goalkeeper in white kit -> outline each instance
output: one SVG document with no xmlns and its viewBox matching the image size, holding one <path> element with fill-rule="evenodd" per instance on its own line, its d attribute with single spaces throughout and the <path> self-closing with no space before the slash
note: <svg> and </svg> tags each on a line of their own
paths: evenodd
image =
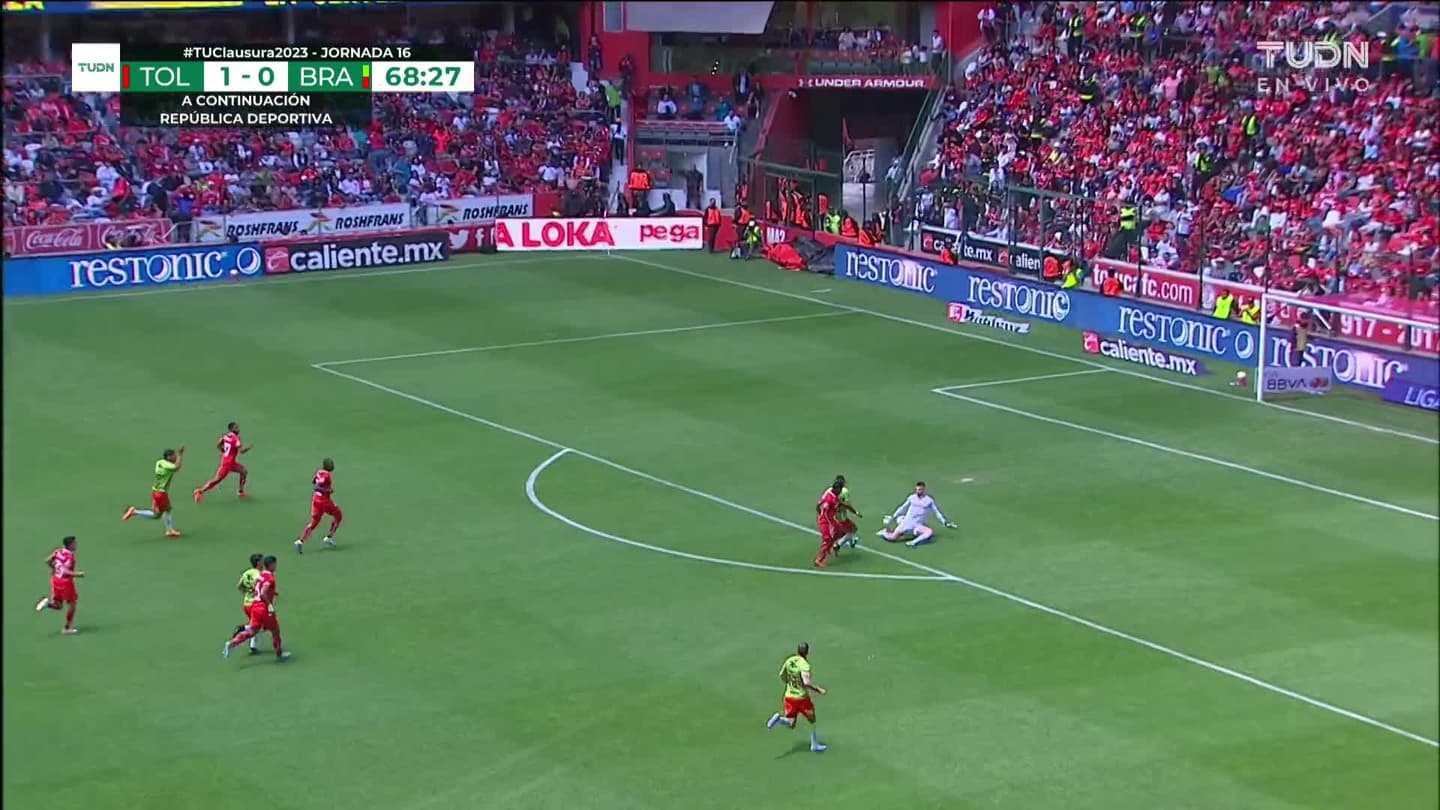
<svg viewBox="0 0 1440 810">
<path fill-rule="evenodd" d="M 917 547 L 932 541 L 935 532 L 927 524 L 928 517 L 933 512 L 946 528 L 953 529 L 957 526 L 949 520 L 940 509 L 934 498 L 927 493 L 926 485 L 922 480 L 915 484 L 915 491 L 907 497 L 893 513 L 885 518 L 886 526 L 893 520 L 897 522 L 894 528 L 882 530 L 876 534 L 887 542 L 900 542 L 908 536 L 907 547 Z"/>
</svg>

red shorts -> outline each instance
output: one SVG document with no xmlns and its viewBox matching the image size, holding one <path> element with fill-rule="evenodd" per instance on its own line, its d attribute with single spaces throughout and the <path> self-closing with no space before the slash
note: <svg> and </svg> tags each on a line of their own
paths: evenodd
<svg viewBox="0 0 1440 810">
<path fill-rule="evenodd" d="M 243 474 L 246 472 L 244 466 L 237 461 L 222 461 L 214 476 L 214 480 L 219 481 L 228 477 L 232 472 Z"/>
<path fill-rule="evenodd" d="M 73 577 L 52 577 L 51 600 L 55 602 L 74 602 L 78 601 L 78 596 Z"/>
<path fill-rule="evenodd" d="M 836 524 L 822 520 L 821 519 L 817 524 L 822 540 L 826 542 L 832 542 L 840 536 Z"/>
<path fill-rule="evenodd" d="M 848 534 L 856 532 L 858 530 L 856 524 L 852 521 L 847 519 L 840 521 L 837 525 L 837 534 L 842 536 Z"/>
<path fill-rule="evenodd" d="M 270 606 L 266 603 L 257 601 L 252 604 L 247 613 L 249 620 L 248 627 L 254 630 L 275 632 L 278 628 L 278 620 L 275 614 L 270 610 Z"/>
<path fill-rule="evenodd" d="M 157 515 L 171 511 L 171 503 L 168 493 L 152 491 L 152 506 Z"/>
<path fill-rule="evenodd" d="M 811 698 L 807 696 L 803 698 L 783 698 L 783 716 L 792 720 L 802 714 L 813 723 L 815 719 L 815 709 Z"/>
<path fill-rule="evenodd" d="M 328 515 L 338 520 L 342 518 L 342 514 L 340 509 L 333 501 L 328 499 L 322 500 L 312 500 L 312 519 L 318 519 L 324 515 Z"/>
</svg>

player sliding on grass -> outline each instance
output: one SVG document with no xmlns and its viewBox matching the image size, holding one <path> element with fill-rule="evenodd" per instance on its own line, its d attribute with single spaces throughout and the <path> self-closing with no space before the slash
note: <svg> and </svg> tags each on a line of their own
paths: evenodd
<svg viewBox="0 0 1440 810">
<path fill-rule="evenodd" d="M 889 542 L 900 542 L 908 536 L 913 537 L 905 544 L 910 547 L 917 547 L 932 541 L 935 532 L 926 524 L 929 514 L 933 512 L 947 528 L 953 529 L 957 526 L 949 520 L 940 509 L 934 499 L 928 494 L 925 482 L 920 481 L 915 484 L 915 489 L 893 513 L 884 519 L 886 526 L 893 520 L 897 522 L 894 530 L 882 530 L 876 535 Z"/>
<path fill-rule="evenodd" d="M 817 753 L 825 751 L 827 747 L 818 741 L 816 726 L 816 713 L 810 694 L 826 695 L 826 690 L 811 680 L 811 667 L 808 661 L 809 644 L 801 642 L 797 648 L 797 653 L 784 661 L 780 673 L 781 680 L 785 687 L 782 711 L 772 715 L 767 724 L 767 730 L 782 724 L 792 729 L 797 728 L 799 716 L 803 715 L 811 723 L 810 740 L 810 750 Z"/>
<path fill-rule="evenodd" d="M 122 520 L 127 521 L 136 516 L 148 519 L 163 519 L 166 529 L 165 536 L 171 538 L 180 537 L 180 532 L 175 529 L 171 504 L 168 492 L 175 475 L 182 467 L 185 449 L 182 444 L 177 450 L 166 449 L 155 463 L 155 482 L 152 487 L 152 508 L 147 510 L 130 507 L 123 513 Z"/>
<path fill-rule="evenodd" d="M 233 472 L 238 473 L 238 497 L 245 498 L 249 497 L 245 489 L 248 478 L 248 470 L 239 460 L 240 455 L 248 452 L 254 445 L 246 446 L 241 443 L 238 424 L 230 421 L 226 434 L 217 441 L 217 449 L 221 455 L 220 466 L 212 479 L 194 491 L 193 496 L 196 503 L 200 503 L 204 495 L 214 489 Z"/>
</svg>

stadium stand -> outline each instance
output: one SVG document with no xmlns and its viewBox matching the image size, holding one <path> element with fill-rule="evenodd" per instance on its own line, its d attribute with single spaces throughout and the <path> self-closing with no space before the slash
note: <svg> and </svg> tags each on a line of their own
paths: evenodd
<svg viewBox="0 0 1440 810">
<path fill-rule="evenodd" d="M 933 226 L 961 227 L 1034 244 L 1297 290 L 1436 296 L 1440 272 L 1436 243 L 1440 161 L 1436 161 L 1435 35 L 1402 22 L 1396 30 L 1367 32 L 1368 9 L 1357 3 L 1246 2 L 1242 3 L 1001 4 L 1003 27 L 946 96 L 940 114 L 945 120 L 934 159 L 919 167 L 907 215 Z M 1243 42 L 1307 39 L 1338 39 L 1366 49 L 1369 70 L 1286 87 Z"/>
<path fill-rule="evenodd" d="M 3 93 L 6 225 L 30 225 L 167 215 L 178 223 L 199 214 L 412 200 L 423 202 L 455 197 L 537 191 L 606 180 L 611 160 L 608 125 L 611 109 L 596 75 L 577 90 L 573 82 L 568 49 L 491 32 L 466 29 L 445 33 L 474 46 L 478 77 L 474 96 L 375 94 L 373 124 L 368 131 L 327 130 L 281 133 L 234 130 L 146 130 L 118 127 L 118 96 L 74 95 L 68 91 L 68 64 L 6 63 Z M 355 41 L 405 41 L 404 35 L 370 30 Z"/>
</svg>

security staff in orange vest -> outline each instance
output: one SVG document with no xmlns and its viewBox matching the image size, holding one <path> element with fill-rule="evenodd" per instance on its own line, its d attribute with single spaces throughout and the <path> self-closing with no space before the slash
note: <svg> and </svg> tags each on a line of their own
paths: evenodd
<svg viewBox="0 0 1440 810">
<path fill-rule="evenodd" d="M 859 232 L 859 228 L 857 222 L 846 212 L 842 211 L 842 215 L 841 236 L 853 239 L 858 238 Z"/>
<path fill-rule="evenodd" d="M 1117 275 L 1111 274 L 1102 285 L 1101 291 L 1104 296 L 1113 297 L 1119 297 L 1123 289 Z"/>
<path fill-rule="evenodd" d="M 712 198 L 704 213 L 704 223 L 709 253 L 716 253 L 716 244 L 723 218 L 716 199 Z"/>
<path fill-rule="evenodd" d="M 943 244 L 939 255 L 940 261 L 946 264 L 954 265 L 958 264 L 958 260 L 949 243 L 947 242 Z"/>
</svg>

